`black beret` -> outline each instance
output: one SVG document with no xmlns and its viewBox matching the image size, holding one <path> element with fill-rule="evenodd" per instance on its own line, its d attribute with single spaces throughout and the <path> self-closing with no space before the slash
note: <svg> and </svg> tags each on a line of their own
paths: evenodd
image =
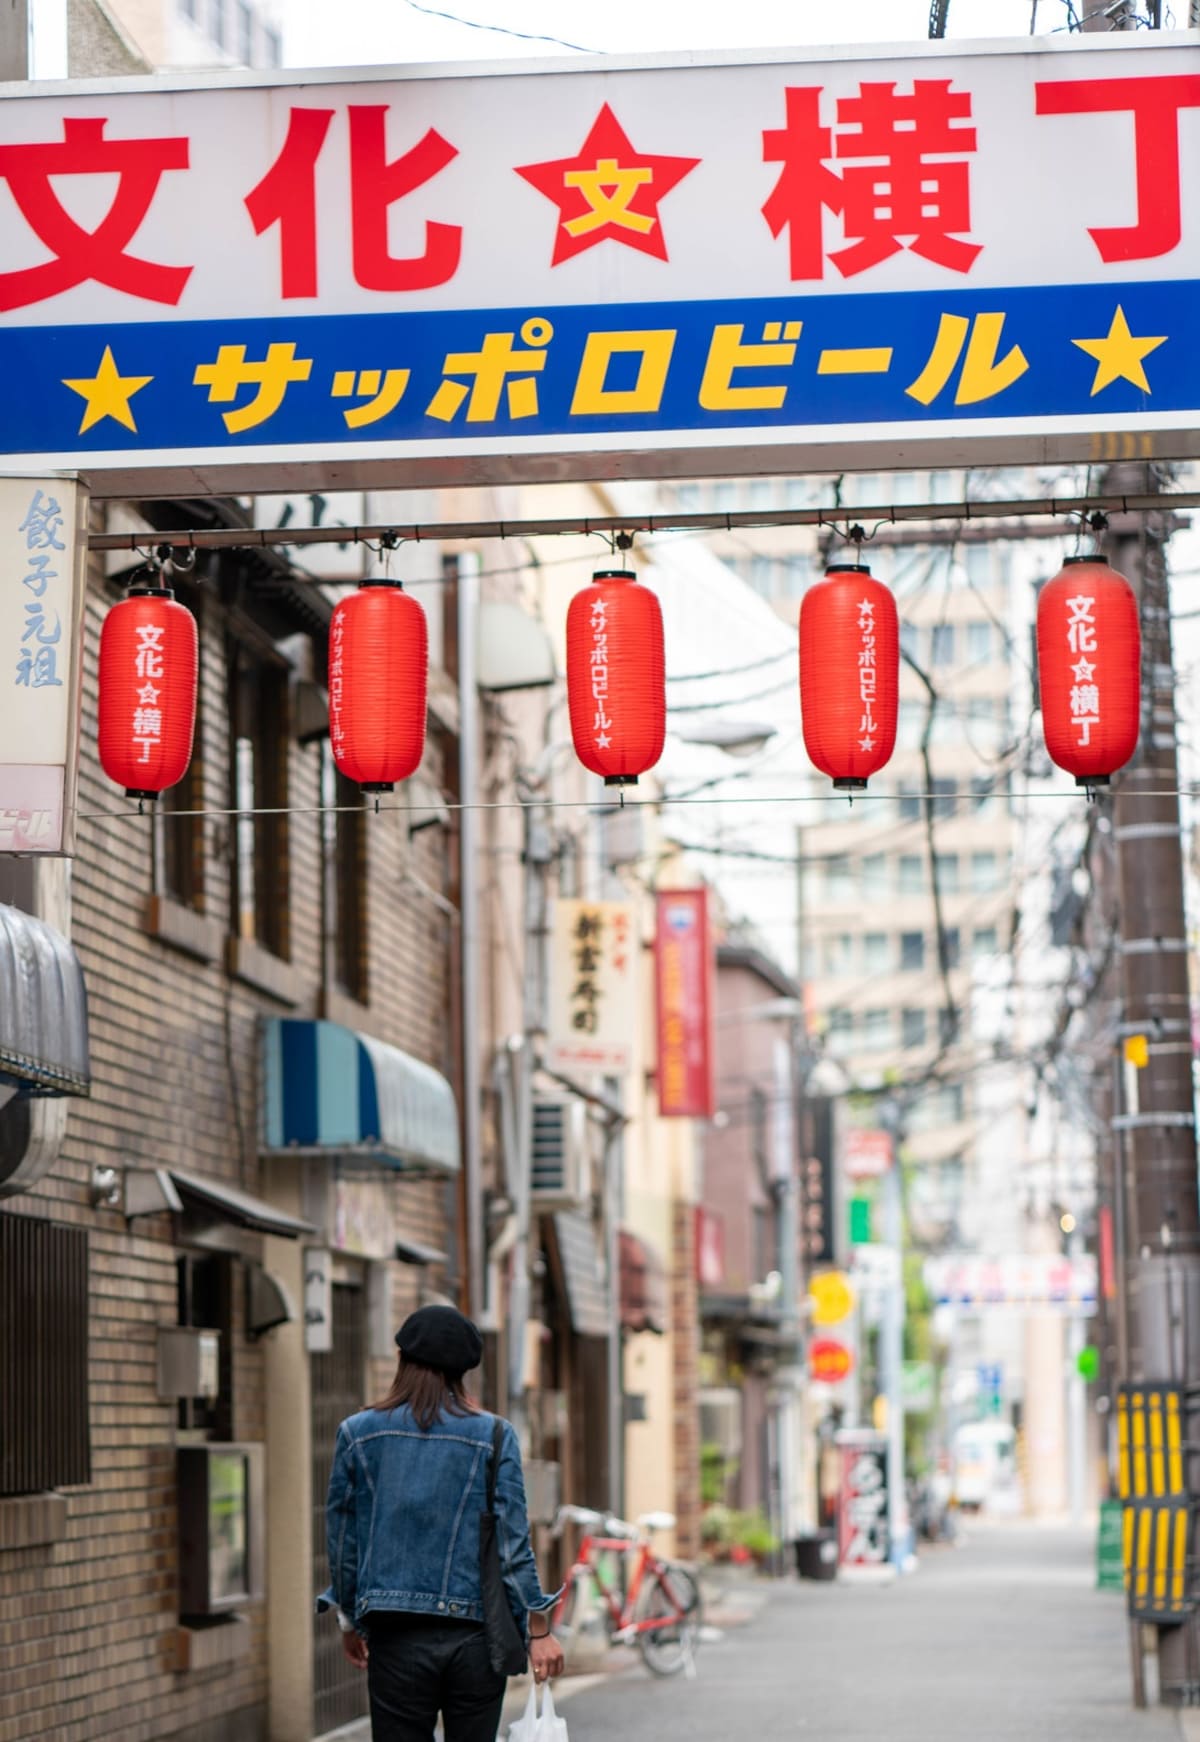
<svg viewBox="0 0 1200 1742">
<path fill-rule="evenodd" d="M 396 1333 L 395 1340 L 406 1360 L 458 1377 L 479 1365 L 483 1352 L 483 1339 L 475 1324 L 455 1308 L 444 1305 L 428 1305 L 413 1312 Z"/>
</svg>

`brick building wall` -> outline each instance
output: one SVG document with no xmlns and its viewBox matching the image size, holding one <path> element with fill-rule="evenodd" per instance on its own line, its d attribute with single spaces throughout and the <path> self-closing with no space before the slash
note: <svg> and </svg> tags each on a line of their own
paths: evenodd
<svg viewBox="0 0 1200 1742">
<path fill-rule="evenodd" d="M 96 569 L 89 575 L 78 834 L 72 881 L 72 940 L 83 964 L 89 995 L 92 1096 L 71 1103 L 65 1142 L 53 1172 L 30 1191 L 0 1204 L 0 1213 L 44 1218 L 88 1230 L 91 1481 L 65 1492 L 65 1509 L 0 1498 L 0 1742 L 82 1742 L 111 1737 L 134 1742 L 173 1736 L 184 1742 L 255 1742 L 266 1734 L 266 1609 L 250 1607 L 247 1648 L 236 1661 L 211 1670 L 177 1671 L 178 1538 L 175 1496 L 176 1403 L 159 1399 L 156 1386 L 157 1326 L 178 1323 L 175 1228 L 167 1215 L 127 1221 L 119 1210 L 92 1208 L 88 1191 L 93 1167 L 174 1166 L 265 1196 L 258 1154 L 258 1021 L 263 1015 L 333 1016 L 324 980 L 319 746 L 286 742 L 290 805 L 287 856 L 289 962 L 266 962 L 277 995 L 228 970 L 226 951 L 233 930 L 231 820 L 214 814 L 202 823 L 203 901 L 192 911 L 160 903 L 157 936 L 147 928 L 155 887 L 153 821 L 136 815 L 99 768 L 96 748 L 98 633 L 115 593 Z M 400 809 L 367 818 L 368 1006 L 343 1002 L 336 1014 L 450 1074 L 448 918 L 420 892 L 446 884 L 446 844 L 441 828 L 410 837 Z M 223 571 L 202 557 L 201 680 L 197 802 L 212 812 L 229 806 L 230 743 Z M 241 1441 L 265 1439 L 264 1344 L 246 1339 L 240 1274 L 232 1291 L 232 1434 Z M 453 1251 L 452 1195 L 442 1183 L 395 1182 L 397 1233 Z M 393 1266 L 393 1307 L 398 1315 L 416 1302 L 417 1273 Z M 390 1363 L 376 1362 L 366 1379 L 373 1389 L 390 1380 Z M 436 779 L 438 745 L 431 734 L 431 773 Z"/>
<path fill-rule="evenodd" d="M 674 1355 L 673 1372 L 675 1434 L 676 1552 L 683 1559 L 698 1560 L 701 1549 L 699 1378 L 700 1342 L 699 1307 L 695 1253 L 695 1211 L 691 1201 L 675 1198 L 672 1217 L 673 1231 L 670 1271 L 671 1323 Z"/>
</svg>

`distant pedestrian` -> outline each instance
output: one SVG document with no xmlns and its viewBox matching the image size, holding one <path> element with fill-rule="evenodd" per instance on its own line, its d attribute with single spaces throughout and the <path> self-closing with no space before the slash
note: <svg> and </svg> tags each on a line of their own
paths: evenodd
<svg viewBox="0 0 1200 1742">
<path fill-rule="evenodd" d="M 507 1679 L 492 1668 L 484 1625 L 480 1565 L 480 1515 L 485 1509 L 496 1418 L 482 1411 L 464 1390 L 463 1374 L 479 1365 L 483 1344 L 477 1326 L 452 1307 L 431 1305 L 412 1313 L 395 1336 L 401 1353 L 394 1384 L 382 1400 L 343 1421 L 339 1427 L 326 1507 L 331 1585 L 318 1600 L 318 1609 L 335 1608 L 347 1657 L 367 1672 L 373 1742 L 432 1742 L 439 1711 L 446 1742 L 495 1742 Z M 557 1599 L 542 1590 L 532 1550 L 519 1446 L 512 1426 L 504 1422 L 495 1479 L 495 1511 L 506 1594 L 529 1647 L 531 1669 L 538 1682 L 563 1672 L 563 1651 L 549 1629 L 549 1613 Z"/>
</svg>

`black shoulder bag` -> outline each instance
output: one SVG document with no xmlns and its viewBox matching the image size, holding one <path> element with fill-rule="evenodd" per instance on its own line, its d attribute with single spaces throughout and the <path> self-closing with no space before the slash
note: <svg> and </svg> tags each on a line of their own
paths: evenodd
<svg viewBox="0 0 1200 1742">
<path fill-rule="evenodd" d="M 496 1481 L 505 1422 L 497 1417 L 493 1431 L 492 1452 L 487 1481 L 487 1507 L 480 1515 L 480 1567 L 482 1602 L 489 1657 L 493 1670 L 499 1675 L 509 1677 L 524 1674 L 527 1668 L 527 1649 L 510 1604 L 502 1571 L 495 1508 Z"/>
</svg>

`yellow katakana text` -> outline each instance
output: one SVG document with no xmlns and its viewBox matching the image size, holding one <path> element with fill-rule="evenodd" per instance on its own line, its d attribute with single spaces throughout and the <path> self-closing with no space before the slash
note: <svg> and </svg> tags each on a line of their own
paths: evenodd
<svg viewBox="0 0 1200 1742">
<path fill-rule="evenodd" d="M 733 386 L 733 375 L 740 370 L 792 366 L 803 324 L 796 320 L 785 323 L 769 322 L 763 326 L 762 343 L 746 344 L 742 342 L 745 329 L 741 324 L 719 325 L 714 329 L 699 394 L 699 402 L 704 409 L 714 411 L 736 410 L 741 411 L 778 409 L 784 405 L 788 385 Z"/>
<path fill-rule="evenodd" d="M 377 369 L 358 371 L 335 371 L 331 396 L 339 398 L 360 397 L 368 402 L 347 409 L 342 413 L 348 428 L 356 429 L 379 422 L 390 414 L 399 404 L 407 388 L 410 377 L 410 369 L 397 367 L 383 372 Z"/>
<path fill-rule="evenodd" d="M 1011 386 L 1028 370 L 1029 364 L 1019 346 L 1014 345 L 1002 359 L 997 360 L 1005 317 L 1003 313 L 986 313 L 975 316 L 973 322 L 962 316 L 942 314 L 932 352 L 920 375 L 905 391 L 925 406 L 931 404 L 946 387 L 966 346 L 966 352 L 954 400 L 957 405 L 974 404 L 996 396 Z"/>
<path fill-rule="evenodd" d="M 660 408 L 677 334 L 673 329 L 597 333 L 588 336 L 580 366 L 571 407 L 571 415 L 588 415 L 657 412 Z M 641 356 L 635 383 L 631 388 L 609 388 L 606 384 L 613 356 L 633 353 Z"/>
<path fill-rule="evenodd" d="M 508 414 L 513 419 L 537 416 L 539 407 L 535 374 L 544 370 L 546 355 L 544 348 L 516 350 L 514 333 L 488 333 L 478 353 L 448 353 L 445 358 L 443 372 L 446 377 L 465 375 L 474 379 L 471 387 L 450 379 L 443 379 L 427 408 L 427 415 L 446 422 L 452 421 L 467 400 L 466 422 L 491 422 L 498 416 L 502 391 L 506 398 Z M 533 317 L 523 324 L 520 335 L 526 346 L 545 348 L 553 337 L 553 325 L 542 317 Z"/>
<path fill-rule="evenodd" d="M 280 409 L 290 384 L 310 379 L 312 359 L 296 359 L 294 343 L 273 343 L 268 346 L 263 362 L 247 362 L 245 345 L 221 345 L 215 362 L 196 366 L 193 378 L 194 384 L 209 387 L 208 403 L 232 403 L 242 386 L 255 386 L 257 391 L 247 404 L 234 411 L 221 414 L 228 433 L 238 433 L 264 423 Z"/>
</svg>

